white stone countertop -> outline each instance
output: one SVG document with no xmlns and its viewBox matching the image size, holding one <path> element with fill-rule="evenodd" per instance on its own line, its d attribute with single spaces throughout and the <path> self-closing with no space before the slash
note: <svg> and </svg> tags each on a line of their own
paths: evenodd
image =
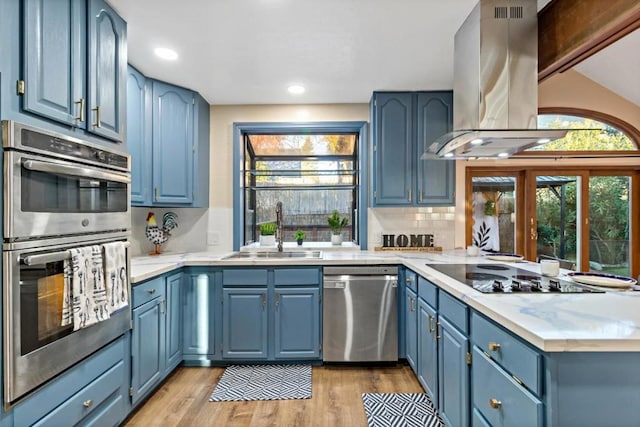
<svg viewBox="0 0 640 427">
<path fill-rule="evenodd" d="M 197 253 L 165 254 L 158 256 L 134 257 L 131 262 L 132 284 L 139 282 L 183 266 L 334 265 L 403 264 L 439 286 L 439 287 L 543 351 L 554 352 L 571 351 L 575 352 L 640 351 L 640 292 L 631 290 L 621 291 L 607 288 L 604 294 L 483 294 L 447 276 L 428 267 L 426 263 L 496 263 L 481 257 L 468 257 L 463 249 L 439 253 L 411 252 L 383 252 L 348 250 L 325 250 L 320 259 L 299 258 L 287 259 L 262 258 L 224 259 L 228 254 Z M 539 264 L 519 261 L 515 266 L 539 273 Z M 562 270 L 561 276 L 567 272 Z"/>
</svg>

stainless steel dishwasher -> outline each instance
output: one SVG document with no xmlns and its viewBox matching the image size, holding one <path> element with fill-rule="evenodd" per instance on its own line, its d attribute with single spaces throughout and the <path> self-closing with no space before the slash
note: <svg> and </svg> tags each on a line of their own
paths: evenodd
<svg viewBox="0 0 640 427">
<path fill-rule="evenodd" d="M 323 360 L 330 362 L 351 362 L 398 361 L 397 327 L 397 292 L 398 272 L 396 266 L 341 266 L 341 267 L 324 267 L 323 293 Z"/>
</svg>

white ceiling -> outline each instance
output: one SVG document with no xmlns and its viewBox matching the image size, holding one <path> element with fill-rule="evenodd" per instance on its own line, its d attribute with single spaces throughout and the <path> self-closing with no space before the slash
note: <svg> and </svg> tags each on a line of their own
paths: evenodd
<svg viewBox="0 0 640 427">
<path fill-rule="evenodd" d="M 635 31 L 621 39 L 575 66 L 575 70 L 630 101 L 640 106 L 640 29 Z"/>
<path fill-rule="evenodd" d="M 478 0 L 183 0 L 108 0 L 128 23 L 128 61 L 146 75 L 198 91 L 212 104 L 367 103 L 374 90 L 425 90 L 448 89 L 452 88 L 453 46 L 454 34 Z M 169 63 L 154 56 L 153 49 L 160 46 L 172 48 L 178 52 L 179 60 Z M 285 88 L 294 83 L 305 85 L 307 91 L 301 95 L 290 95 Z M 537 0 L 539 10 L 551 0 Z"/>
</svg>

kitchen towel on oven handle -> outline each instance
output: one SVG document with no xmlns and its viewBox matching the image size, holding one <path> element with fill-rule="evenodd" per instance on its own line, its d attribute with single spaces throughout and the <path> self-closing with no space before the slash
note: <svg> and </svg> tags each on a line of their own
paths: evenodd
<svg viewBox="0 0 640 427">
<path fill-rule="evenodd" d="M 71 259 L 65 262 L 65 288 L 63 294 L 63 306 L 62 325 L 73 323 L 73 331 L 87 327 L 104 320 L 108 319 L 110 315 L 104 279 L 102 248 L 97 245 L 70 249 Z"/>
<path fill-rule="evenodd" d="M 110 313 L 114 312 L 129 305 L 129 298 L 127 274 L 126 253 L 126 246 L 125 242 L 113 242 L 102 245 L 104 249 L 104 264 L 105 262 L 104 274 L 106 285 L 107 307 Z"/>
</svg>

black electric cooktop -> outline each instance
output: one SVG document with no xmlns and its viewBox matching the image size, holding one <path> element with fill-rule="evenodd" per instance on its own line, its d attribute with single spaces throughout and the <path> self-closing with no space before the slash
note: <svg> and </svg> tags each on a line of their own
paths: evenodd
<svg viewBox="0 0 640 427">
<path fill-rule="evenodd" d="M 425 264 L 428 266 L 483 293 L 603 293 L 604 291 L 579 284 L 572 281 L 556 277 L 546 277 L 537 273 L 504 264 Z"/>
</svg>

